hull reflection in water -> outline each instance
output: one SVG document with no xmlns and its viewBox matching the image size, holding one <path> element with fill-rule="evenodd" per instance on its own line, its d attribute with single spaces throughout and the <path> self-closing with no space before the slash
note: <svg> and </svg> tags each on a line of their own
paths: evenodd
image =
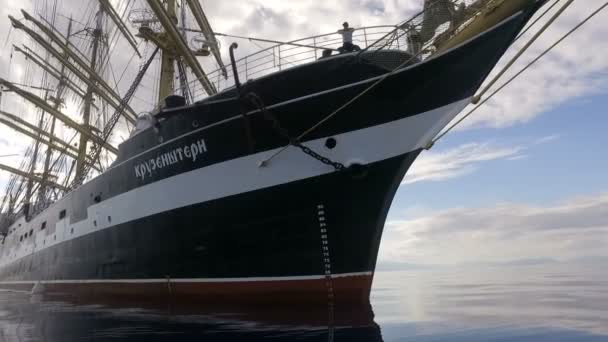
<svg viewBox="0 0 608 342">
<path fill-rule="evenodd" d="M 0 292 L 0 341 L 59 341 L 63 342 L 89 340 L 98 341 L 196 341 L 260 341 L 269 339 L 273 341 L 353 341 L 370 342 L 383 341 L 379 327 L 374 321 L 374 315 L 370 302 L 350 305 L 304 305 L 300 303 L 269 306 L 261 303 L 242 305 L 223 305 L 216 303 L 206 305 L 199 303 L 193 304 L 169 302 L 132 302 L 91 299 L 66 295 L 33 295 L 22 292 Z"/>
</svg>

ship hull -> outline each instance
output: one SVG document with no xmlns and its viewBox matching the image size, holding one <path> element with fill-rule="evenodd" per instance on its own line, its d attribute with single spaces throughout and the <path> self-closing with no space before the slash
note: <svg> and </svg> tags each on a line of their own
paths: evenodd
<svg viewBox="0 0 608 342">
<path fill-rule="evenodd" d="M 323 161 L 294 146 L 284 147 L 287 139 L 277 131 L 301 132 L 321 121 L 335 108 L 371 86 L 378 77 L 291 100 L 272 99 L 262 81 L 255 89 L 283 127 L 269 124 L 268 113 L 257 109 L 247 113 L 248 121 L 239 115 L 208 123 L 203 121 L 225 112 L 238 113 L 229 99 L 167 113 L 175 117 L 132 139 L 127 159 L 122 155 L 109 171 L 74 191 L 53 206 L 8 236 L 11 248 L 5 248 L 0 263 L 0 287 L 38 292 L 64 292 L 86 296 L 138 296 L 206 301 L 245 300 L 279 301 L 288 300 L 350 302 L 368 300 L 384 223 L 395 192 L 418 154 L 467 104 L 531 13 L 518 13 L 495 28 L 446 53 L 390 75 L 384 82 L 307 136 L 303 145 L 328 159 Z M 247 123 L 256 135 L 254 144 L 244 134 Z M 347 169 L 337 171 L 327 161 L 342 163 Z M 144 147 L 147 140 L 155 143 L 153 148 Z M 277 94 L 291 89 L 276 89 Z"/>
<path fill-rule="evenodd" d="M 28 291 L 60 292 L 88 296 L 133 296 L 210 301 L 240 298 L 244 300 L 291 300 L 295 292 L 302 301 L 325 300 L 331 295 L 338 302 L 366 301 L 369 294 L 384 221 L 394 193 L 407 169 L 419 153 L 413 152 L 368 165 L 361 169 L 328 174 L 167 211 L 89 234 L 30 255 L 2 271 L 27 278 L 2 283 L 3 287 Z M 176 183 L 167 183 L 171 187 L 181 187 Z"/>
</svg>

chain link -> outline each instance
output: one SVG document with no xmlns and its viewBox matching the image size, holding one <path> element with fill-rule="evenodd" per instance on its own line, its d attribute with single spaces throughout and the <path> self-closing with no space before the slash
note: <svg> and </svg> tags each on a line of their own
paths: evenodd
<svg viewBox="0 0 608 342">
<path fill-rule="evenodd" d="M 299 148 L 304 153 L 319 161 L 324 164 L 331 166 L 337 171 L 341 171 L 347 168 L 341 163 L 333 161 L 330 159 L 321 155 L 314 151 L 310 148 L 298 142 L 292 142 L 291 144 L 294 146 Z"/>
<path fill-rule="evenodd" d="M 265 119 L 271 122 L 273 127 L 283 138 L 287 139 L 292 146 L 299 148 L 302 152 L 311 157 L 326 165 L 332 166 L 337 171 L 341 171 L 347 168 L 341 163 L 333 161 L 309 148 L 290 136 L 288 130 L 281 125 L 279 120 L 268 110 L 262 100 L 257 94 L 250 92 L 244 97 L 249 101 L 263 113 Z"/>
</svg>

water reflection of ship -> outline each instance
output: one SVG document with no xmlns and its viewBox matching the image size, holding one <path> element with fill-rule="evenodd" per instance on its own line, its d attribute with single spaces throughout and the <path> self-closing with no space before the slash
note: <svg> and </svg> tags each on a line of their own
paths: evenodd
<svg viewBox="0 0 608 342">
<path fill-rule="evenodd" d="M 274 341 L 331 341 L 378 342 L 383 341 L 380 328 L 374 321 L 374 314 L 370 303 L 335 306 L 330 312 L 326 305 L 304 305 L 300 302 L 296 305 L 251 305 L 214 304 L 206 305 L 168 302 L 164 303 L 145 301 L 126 301 L 122 300 L 110 301 L 106 298 L 102 301 L 74 296 L 46 295 L 32 295 L 28 304 L 29 310 L 19 307 L 8 307 L 8 311 L 17 309 L 26 316 L 24 322 L 34 328 L 29 330 L 36 332 L 43 341 L 70 341 L 85 338 L 91 339 L 109 337 L 148 341 L 163 340 L 169 336 L 171 341 L 190 341 L 195 337 L 205 337 L 205 341 L 247 341 L 270 338 Z"/>
</svg>

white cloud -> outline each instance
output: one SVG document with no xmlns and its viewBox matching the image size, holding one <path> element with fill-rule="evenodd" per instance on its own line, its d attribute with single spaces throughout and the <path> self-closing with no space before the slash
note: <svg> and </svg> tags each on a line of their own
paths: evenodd
<svg viewBox="0 0 608 342">
<path fill-rule="evenodd" d="M 538 139 L 533 143 L 536 145 L 538 145 L 547 143 L 555 141 L 559 139 L 560 139 L 560 135 L 550 135 L 548 136 L 542 137 Z"/>
<path fill-rule="evenodd" d="M 522 203 L 507 203 L 478 208 L 454 208 L 401 220 L 397 219 L 387 222 L 379 259 L 383 261 L 423 264 L 453 264 L 487 262 L 505 262 L 517 260 L 546 258 L 558 260 L 567 260 L 591 256 L 608 258 L 608 193 L 594 196 L 568 199 L 562 203 L 544 206 Z"/>
<path fill-rule="evenodd" d="M 413 165 L 403 180 L 402 185 L 425 181 L 441 181 L 455 178 L 469 174 L 475 171 L 480 163 L 488 161 L 503 159 L 516 159 L 522 157 L 520 154 L 522 147 L 500 147 L 494 146 L 488 143 L 469 143 L 441 152 L 425 151 Z"/>
<path fill-rule="evenodd" d="M 608 61 L 605 57 L 608 53 L 608 26 L 604 24 L 608 18 L 608 11 L 603 11 L 566 40 L 543 59 L 507 87 L 458 127 L 458 130 L 483 127 L 501 128 L 528 122 L 545 112 L 576 98 L 583 96 L 608 92 Z M 579 2 L 574 2 L 561 18 L 552 26 L 493 88 L 493 90 L 513 75 L 597 8 L 605 2 L 598 0 L 590 0 Z M 542 24 L 541 22 L 512 47 L 492 74 L 490 80 L 502 67 L 523 45 Z M 472 106 L 463 112 L 467 113 Z"/>
<path fill-rule="evenodd" d="M 456 178 L 470 174 L 477 171 L 481 163 L 498 160 L 505 160 L 514 161 L 526 159 L 530 157 L 526 152 L 531 148 L 535 146 L 550 143 L 560 139 L 560 135 L 550 135 L 538 138 L 524 145 L 518 146 L 499 146 L 490 142 L 478 143 L 479 142 L 468 143 L 452 148 L 436 152 L 434 150 L 424 151 L 412 166 L 402 181 L 402 185 L 406 185 L 426 181 L 442 181 Z"/>
</svg>

